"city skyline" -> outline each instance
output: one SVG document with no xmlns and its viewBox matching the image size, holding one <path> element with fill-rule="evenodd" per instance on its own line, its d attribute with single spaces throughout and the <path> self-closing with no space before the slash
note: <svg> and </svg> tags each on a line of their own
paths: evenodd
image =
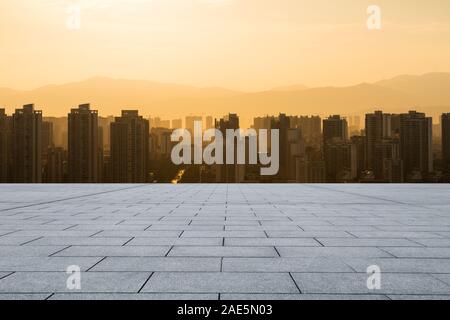
<svg viewBox="0 0 450 320">
<path fill-rule="evenodd" d="M 257 182 L 300 183 L 324 183 L 361 182 L 365 183 L 450 182 L 450 112 L 444 113 L 440 117 L 441 125 L 434 125 L 431 117 L 421 112 L 414 111 L 398 114 L 389 113 L 379 110 L 364 115 L 365 121 L 360 115 L 342 116 L 337 114 L 322 118 L 317 115 L 289 115 L 280 113 L 276 116 L 258 116 L 253 118 L 252 132 L 235 142 L 236 132 L 231 134 L 232 140 L 228 141 L 228 130 L 247 129 L 241 125 L 239 115 L 231 113 L 220 118 L 187 115 L 184 119 L 165 120 L 158 118 L 144 118 L 138 110 L 122 109 L 121 116 L 99 117 L 98 111 L 89 104 L 83 104 L 71 109 L 67 117 L 58 118 L 46 116 L 29 103 L 9 116 L 4 109 L 0 109 L 0 172 L 1 182 L 38 183 L 43 182 L 102 183 L 188 182 L 251 183 Z M 265 151 L 257 151 L 260 155 L 266 151 L 267 159 L 276 158 L 275 163 L 269 162 L 269 166 L 275 170 L 267 176 L 260 173 L 268 168 L 267 163 L 247 161 L 255 149 L 250 142 L 252 134 L 261 143 L 268 137 L 260 136 L 262 131 L 271 133 Z M 206 147 L 213 158 L 219 157 L 215 148 L 211 148 L 218 138 L 217 133 L 222 137 L 220 147 L 227 156 L 227 162 L 192 162 L 191 154 Z M 216 129 L 215 137 L 212 141 L 207 130 L 203 136 L 202 129 Z M 230 150 L 234 156 L 233 165 L 228 160 Z M 195 132 L 201 133 L 199 145 Z M 181 133 L 176 129 L 187 129 L 186 133 Z M 236 161 L 237 151 L 241 160 Z M 178 158 L 174 161 L 174 151 Z"/>
</svg>

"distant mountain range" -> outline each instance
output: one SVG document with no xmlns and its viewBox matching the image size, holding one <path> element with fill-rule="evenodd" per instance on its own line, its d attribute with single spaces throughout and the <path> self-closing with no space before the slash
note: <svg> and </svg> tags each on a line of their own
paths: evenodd
<svg viewBox="0 0 450 320">
<path fill-rule="evenodd" d="M 191 114 L 200 114 L 218 116 L 232 112 L 236 112 L 245 117 L 251 117 L 255 115 L 276 114 L 283 112 L 290 114 L 318 114 L 323 116 L 331 114 L 362 114 L 379 108 L 387 112 L 403 112 L 414 108 L 434 116 L 444 112 L 450 112 L 450 73 L 431 73 L 417 76 L 404 75 L 374 83 L 366 83 L 345 87 L 325 87 L 311 88 L 301 85 L 281 87 L 262 92 L 248 93 L 213 87 L 201 88 L 191 86 L 170 84 L 139 80 L 126 80 L 97 77 L 83 81 L 60 85 L 51 85 L 28 91 L 23 91 L 0 88 L 0 106 L 7 107 L 8 111 L 28 103 L 34 103 L 48 116 L 65 116 L 71 108 L 83 103 L 90 102 L 102 115 L 119 114 L 121 109 L 139 109 L 143 115 L 158 115 L 164 117 L 179 117 Z"/>
</svg>

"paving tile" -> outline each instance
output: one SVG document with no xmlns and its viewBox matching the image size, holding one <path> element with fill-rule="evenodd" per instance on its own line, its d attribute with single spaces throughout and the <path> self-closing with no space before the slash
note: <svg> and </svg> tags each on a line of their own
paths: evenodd
<svg viewBox="0 0 450 320">
<path fill-rule="evenodd" d="M 166 272 L 164 273 L 155 273 L 143 288 L 142 292 L 166 292 L 177 293 L 181 292 L 198 293 L 299 293 L 289 274 L 247 273 L 174 273 Z"/>
<path fill-rule="evenodd" d="M 82 271 L 86 271 L 101 260 L 98 258 L 89 258 L 83 257 L 73 258 L 51 257 L 10 257 L 7 259 L 0 259 L 0 271 L 24 272 L 43 271 L 58 271 L 65 272 L 69 266 L 75 265 L 79 266 Z"/>
<path fill-rule="evenodd" d="M 38 237 L 42 236 L 51 237 L 88 237 L 94 234 L 96 232 L 94 231 L 75 231 L 71 230 L 65 231 L 43 230 L 27 230 L 23 231 L 19 231 L 14 233 L 14 236 L 25 237 Z"/>
<path fill-rule="evenodd" d="M 450 248 L 432 248 L 426 247 L 428 248 L 385 248 L 386 251 L 399 258 L 450 258 Z"/>
<path fill-rule="evenodd" d="M 59 252 L 53 256 L 66 257 L 134 257 L 157 256 L 165 256 L 169 251 L 171 247 L 169 246 L 71 246 L 66 249 Z"/>
<path fill-rule="evenodd" d="M 126 238 L 127 237 L 115 238 L 106 238 L 84 237 L 44 237 L 29 243 L 31 245 L 35 246 L 44 245 L 48 246 L 49 245 L 65 245 L 63 246 L 72 245 L 97 246 L 112 246 L 123 245 L 129 241 L 132 237 Z"/>
<path fill-rule="evenodd" d="M 59 292 L 73 292 L 67 288 L 67 282 L 69 275 L 62 272 L 17 272 L 7 277 L 0 280 L 0 293 L 35 293 L 50 292 L 54 293 Z M 81 290 L 75 292 L 122 293 L 137 293 L 149 277 L 151 273 L 109 272 L 86 272 L 81 274 Z"/>
<path fill-rule="evenodd" d="M 0 272 L 0 279 L 2 279 L 11 274 L 11 272 Z"/>
<path fill-rule="evenodd" d="M 278 231 L 269 230 L 267 233 L 269 237 L 274 238 L 315 238 L 313 237 L 320 238 L 355 238 L 352 235 L 344 231 L 313 231 L 309 232 L 305 231 L 292 231 L 288 230 L 284 231 Z"/>
<path fill-rule="evenodd" d="M 185 246 L 221 246 L 223 242 L 223 238 L 163 238 L 141 238 L 137 237 L 128 242 L 126 246 L 150 246 L 148 245 L 157 246 L 165 246 L 169 245 L 170 246 L 174 245 Z"/>
<path fill-rule="evenodd" d="M 138 272 L 147 271 L 151 272 L 155 271 L 164 272 L 180 272 L 184 271 L 189 272 L 197 272 L 220 271 L 221 265 L 221 258 L 196 258 L 162 257 L 129 257 L 125 258 L 117 257 L 108 257 L 93 268 L 92 271 L 133 271 Z"/>
<path fill-rule="evenodd" d="M 11 236 L 2 236 L 4 237 L 0 237 L 0 246 L 19 246 L 26 243 L 30 242 L 39 238 L 40 237 L 34 236 L 21 237 Z"/>
<path fill-rule="evenodd" d="M 185 231 L 182 235 L 183 239 L 184 237 L 188 238 L 190 237 L 199 238 L 203 237 L 208 238 L 227 237 L 229 238 L 234 237 L 247 238 L 262 237 L 266 237 L 266 234 L 262 231 Z"/>
<path fill-rule="evenodd" d="M 97 238 L 112 237 L 110 238 L 123 237 L 128 238 L 128 239 L 132 237 L 179 237 L 181 233 L 181 231 L 141 231 L 121 230 L 106 230 L 108 231 L 103 231 L 95 235 L 94 237 Z"/>
<path fill-rule="evenodd" d="M 80 300 L 84 301 L 107 300 L 157 300 L 162 301 L 181 300 L 185 301 L 190 300 L 218 300 L 218 294 L 180 294 L 160 293 L 162 294 L 154 293 L 155 294 L 150 293 L 128 294 L 127 293 L 121 294 L 112 293 L 76 294 L 64 293 L 60 293 L 52 296 L 49 300 Z M 1 294 L 0 297 L 1 300 Z"/>
<path fill-rule="evenodd" d="M 440 247 L 449 248 L 450 246 L 450 239 L 445 239 L 441 238 L 443 239 L 414 239 L 414 241 L 424 246 L 429 247 Z"/>
<path fill-rule="evenodd" d="M 226 272 L 355 272 L 350 267 L 345 264 L 343 260 L 337 258 L 333 259 L 321 258 L 223 258 L 223 271 Z"/>
<path fill-rule="evenodd" d="M 0 294 L 0 300 L 3 301 L 23 300 L 46 300 L 51 294 L 25 294 L 15 294 L 11 293 L 13 294 Z"/>
<path fill-rule="evenodd" d="M 382 239 L 378 239 L 356 238 L 317 238 L 318 241 L 325 246 L 330 247 L 419 247 L 423 246 L 415 242 L 411 241 L 407 239 L 388 239 L 390 238 Z"/>
<path fill-rule="evenodd" d="M 273 247 L 226 247 L 222 246 L 218 247 L 207 246 L 203 247 L 183 246 L 176 246 L 170 251 L 169 256 L 181 256 L 204 257 L 208 257 L 212 256 L 217 257 L 277 257 L 278 255 Z"/>
<path fill-rule="evenodd" d="M 433 276 L 438 279 L 447 284 L 450 285 L 450 275 L 449 273 L 450 271 L 447 271 L 446 274 L 434 274 Z"/>
<path fill-rule="evenodd" d="M 41 246 L 0 246 L 0 258 L 19 257 L 43 257 L 41 256 L 47 257 L 67 247 L 65 246 L 58 246 L 52 245 L 50 246 L 45 245 Z"/>
<path fill-rule="evenodd" d="M 225 246 L 286 246 L 293 246 L 298 247 L 304 246 L 308 247 L 321 246 L 319 242 L 312 238 L 225 238 Z"/>
<path fill-rule="evenodd" d="M 367 285 L 368 274 L 360 273 L 292 273 L 293 277 L 302 292 L 302 293 L 347 294 L 444 294 L 450 294 L 450 286 L 437 279 L 429 275 L 419 274 L 392 274 L 382 273 L 381 286 L 381 290 L 368 290 Z"/>
<path fill-rule="evenodd" d="M 369 247 L 336 247 L 338 248 L 330 247 L 277 247 L 278 252 L 280 253 L 281 257 L 333 257 L 340 258 L 363 257 L 393 257 L 384 251 L 377 248 Z"/>
<path fill-rule="evenodd" d="M 392 231 L 386 231 L 364 232 L 356 231 L 351 233 L 358 238 L 398 238 L 421 239 L 442 238 L 444 237 L 436 233 L 430 232 L 410 232 L 404 231 L 406 232 L 400 231 L 396 232 Z"/>
<path fill-rule="evenodd" d="M 450 259 L 409 259 L 387 258 L 372 258 L 370 259 L 346 259 L 345 263 L 352 267 L 357 272 L 366 272 L 369 266 L 376 265 L 380 267 L 382 273 L 423 273 L 427 274 L 434 273 L 450 273 Z"/>
</svg>

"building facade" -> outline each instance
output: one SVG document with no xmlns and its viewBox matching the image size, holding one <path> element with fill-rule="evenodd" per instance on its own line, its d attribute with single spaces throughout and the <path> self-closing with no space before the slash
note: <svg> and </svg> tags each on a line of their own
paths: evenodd
<svg viewBox="0 0 450 320">
<path fill-rule="evenodd" d="M 73 109 L 68 115 L 68 164 L 69 182 L 76 183 L 98 183 L 100 180 L 98 165 L 99 152 L 98 137 L 98 112 L 91 109 L 89 104 L 85 104 Z"/>
<path fill-rule="evenodd" d="M 113 183 L 143 183 L 148 181 L 149 149 L 149 121 L 138 115 L 138 111 L 122 111 L 122 117 L 116 117 L 115 121 L 111 124 L 111 150 L 110 157 Z"/>
<path fill-rule="evenodd" d="M 12 181 L 16 183 L 42 183 L 42 149 L 41 145 L 42 129 L 42 112 L 35 109 L 34 104 L 30 104 L 16 110 L 12 117 L 12 139 L 11 143 L 12 147 Z"/>
</svg>

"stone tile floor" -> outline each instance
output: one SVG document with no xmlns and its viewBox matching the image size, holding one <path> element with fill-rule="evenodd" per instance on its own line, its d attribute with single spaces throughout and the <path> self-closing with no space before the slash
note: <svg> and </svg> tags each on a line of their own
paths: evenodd
<svg viewBox="0 0 450 320">
<path fill-rule="evenodd" d="M 450 185 L 243 185 L 0 185 L 0 299 L 313 299 L 450 299 Z M 377 264 L 382 272 L 380 290 L 368 290 L 366 267 Z M 79 266 L 81 273 L 81 290 L 70 290 L 67 286 L 67 268 L 73 265 Z"/>
</svg>

